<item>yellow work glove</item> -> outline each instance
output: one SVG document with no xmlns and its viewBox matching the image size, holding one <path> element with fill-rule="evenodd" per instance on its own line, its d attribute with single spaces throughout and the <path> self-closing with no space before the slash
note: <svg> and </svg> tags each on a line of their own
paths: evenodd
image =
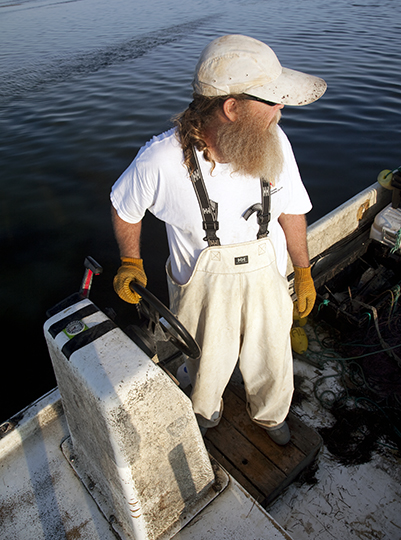
<svg viewBox="0 0 401 540">
<path fill-rule="evenodd" d="M 294 266 L 294 287 L 297 297 L 296 308 L 301 318 L 305 317 L 312 311 L 316 298 L 316 292 L 313 280 L 311 274 L 311 267 L 302 267 Z"/>
<path fill-rule="evenodd" d="M 130 289 L 130 283 L 134 281 L 145 287 L 147 283 L 147 278 L 143 268 L 143 259 L 138 259 L 125 257 L 121 257 L 121 261 L 122 263 L 113 281 L 114 290 L 122 300 L 132 304 L 137 304 L 140 300 L 141 296 Z"/>
</svg>

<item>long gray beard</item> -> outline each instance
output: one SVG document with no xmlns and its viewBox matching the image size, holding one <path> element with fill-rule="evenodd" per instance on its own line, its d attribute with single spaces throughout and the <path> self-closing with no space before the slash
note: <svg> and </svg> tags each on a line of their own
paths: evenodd
<svg viewBox="0 0 401 540">
<path fill-rule="evenodd" d="M 222 125 L 219 129 L 217 135 L 217 144 L 219 151 L 225 162 L 230 163 L 236 173 L 258 177 L 263 177 L 268 180 L 274 185 L 282 171 L 284 158 L 279 136 L 277 125 L 281 117 L 280 110 L 267 129 L 261 125 L 263 120 L 245 115 L 232 123 Z"/>
</svg>

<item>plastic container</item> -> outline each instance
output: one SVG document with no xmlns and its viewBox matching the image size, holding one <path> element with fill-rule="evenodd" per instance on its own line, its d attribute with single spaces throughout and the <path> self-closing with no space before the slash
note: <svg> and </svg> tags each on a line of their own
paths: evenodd
<svg viewBox="0 0 401 540">
<path fill-rule="evenodd" d="M 394 247 L 396 242 L 397 234 L 401 227 L 401 208 L 394 209 L 390 203 L 389 205 L 376 215 L 374 222 L 372 225 L 370 233 L 370 238 L 389 246 Z"/>
<path fill-rule="evenodd" d="M 191 383 L 189 375 L 185 363 L 178 368 L 176 375 L 176 379 L 180 382 L 180 387 L 184 389 L 188 387 Z"/>
</svg>

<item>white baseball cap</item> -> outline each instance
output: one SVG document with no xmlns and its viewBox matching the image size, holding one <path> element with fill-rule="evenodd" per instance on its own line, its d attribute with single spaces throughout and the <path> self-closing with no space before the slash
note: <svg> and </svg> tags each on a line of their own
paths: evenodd
<svg viewBox="0 0 401 540">
<path fill-rule="evenodd" d="M 327 87 L 326 82 L 322 79 L 305 73 L 282 67 L 274 51 L 266 44 L 253 38 L 242 35 L 226 35 L 212 41 L 203 51 L 196 67 L 194 79 L 192 83 L 195 93 L 206 96 L 220 96 L 244 93 L 271 102 L 285 105 L 300 106 L 314 102 L 323 95 Z"/>
</svg>

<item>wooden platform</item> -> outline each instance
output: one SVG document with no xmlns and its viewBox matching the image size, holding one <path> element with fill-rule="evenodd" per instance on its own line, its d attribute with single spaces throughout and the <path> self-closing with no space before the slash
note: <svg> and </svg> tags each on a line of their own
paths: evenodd
<svg viewBox="0 0 401 540">
<path fill-rule="evenodd" d="M 285 446 L 279 446 L 272 441 L 264 430 L 251 421 L 246 410 L 244 389 L 241 384 L 230 383 L 224 394 L 224 410 L 222 419 L 217 427 L 208 430 L 205 436 L 205 444 L 210 454 L 265 508 L 287 487 L 294 481 L 301 472 L 313 462 L 322 444 L 319 434 L 299 420 L 296 416 L 290 413 L 287 420 L 292 435 L 290 443 Z"/>
</svg>

